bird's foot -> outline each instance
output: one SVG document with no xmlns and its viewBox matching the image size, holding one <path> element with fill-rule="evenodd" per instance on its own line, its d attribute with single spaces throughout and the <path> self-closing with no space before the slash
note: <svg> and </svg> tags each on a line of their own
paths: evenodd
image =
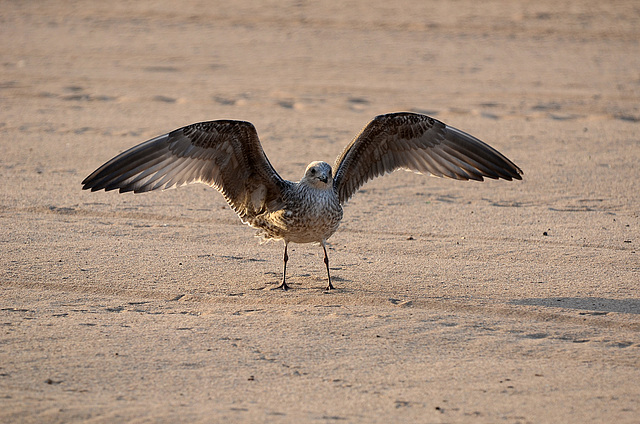
<svg viewBox="0 0 640 424">
<path fill-rule="evenodd" d="M 283 281 L 280 285 L 272 289 L 275 290 L 281 289 L 285 291 L 286 291 L 290 289 L 290 287 Z"/>
<path fill-rule="evenodd" d="M 334 290 L 335 288 L 330 281 L 328 285 L 325 289 L 325 291 L 327 291 Z"/>
</svg>

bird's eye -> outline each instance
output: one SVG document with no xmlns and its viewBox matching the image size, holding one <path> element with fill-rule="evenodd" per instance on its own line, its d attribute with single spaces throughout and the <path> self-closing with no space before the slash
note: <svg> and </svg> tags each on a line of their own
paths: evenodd
<svg viewBox="0 0 640 424">
<path fill-rule="evenodd" d="M 311 175 L 315 175 L 316 173 L 316 171 L 313 167 L 310 171 Z"/>
</svg>

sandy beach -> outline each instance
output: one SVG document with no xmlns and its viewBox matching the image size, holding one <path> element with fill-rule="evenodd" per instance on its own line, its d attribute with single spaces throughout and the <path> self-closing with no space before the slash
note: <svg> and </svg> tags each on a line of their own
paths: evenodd
<svg viewBox="0 0 640 424">
<path fill-rule="evenodd" d="M 0 246 L 0 423 L 217 422 L 640 423 L 640 7 L 635 1 L 453 1 L 241 2 L 1 2 L 0 7 Z M 524 170 L 523 181 L 459 182 L 400 171 L 369 182 L 345 205 L 344 218 L 328 249 L 336 290 L 327 293 L 322 248 L 312 245 L 290 245 L 287 275 L 292 291 L 271 291 L 282 279 L 282 242 L 259 244 L 253 228 L 243 225 L 216 190 L 201 184 L 141 195 L 81 191 L 81 181 L 105 161 L 142 141 L 194 122 L 218 119 L 246 120 L 255 124 L 267 156 L 282 177 L 296 182 L 313 159 L 332 163 L 347 143 L 376 115 L 397 111 L 425 113 L 490 143 Z"/>
</svg>

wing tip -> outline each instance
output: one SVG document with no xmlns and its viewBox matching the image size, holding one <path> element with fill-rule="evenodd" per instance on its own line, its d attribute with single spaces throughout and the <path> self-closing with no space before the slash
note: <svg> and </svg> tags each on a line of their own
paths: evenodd
<svg viewBox="0 0 640 424">
<path fill-rule="evenodd" d="M 99 190 L 103 188 L 98 186 L 95 181 L 88 179 L 90 178 L 84 178 L 86 179 L 82 181 L 82 190 L 89 190 L 92 192 L 98 191 Z"/>
<path fill-rule="evenodd" d="M 140 190 L 130 185 L 111 184 L 108 182 L 86 178 L 82 183 L 82 190 L 90 190 L 90 192 L 94 192 L 103 190 L 106 192 L 117 190 L 122 193 L 133 191 L 135 193 L 142 192 L 148 190 Z"/>
<path fill-rule="evenodd" d="M 514 167 L 512 169 L 508 170 L 510 173 L 509 178 L 504 177 L 504 179 L 509 180 L 507 181 L 518 180 L 523 180 L 523 175 L 524 173 L 521 168 L 516 165 L 512 163 L 510 164 Z"/>
</svg>

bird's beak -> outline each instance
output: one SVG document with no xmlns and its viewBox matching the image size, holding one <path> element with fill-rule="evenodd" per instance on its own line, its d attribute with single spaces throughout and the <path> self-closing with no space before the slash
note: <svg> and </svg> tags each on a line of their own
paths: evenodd
<svg viewBox="0 0 640 424">
<path fill-rule="evenodd" d="M 328 178 L 325 176 L 321 176 L 323 177 L 319 177 L 319 180 L 323 182 L 323 183 L 327 183 L 328 182 Z"/>
</svg>

